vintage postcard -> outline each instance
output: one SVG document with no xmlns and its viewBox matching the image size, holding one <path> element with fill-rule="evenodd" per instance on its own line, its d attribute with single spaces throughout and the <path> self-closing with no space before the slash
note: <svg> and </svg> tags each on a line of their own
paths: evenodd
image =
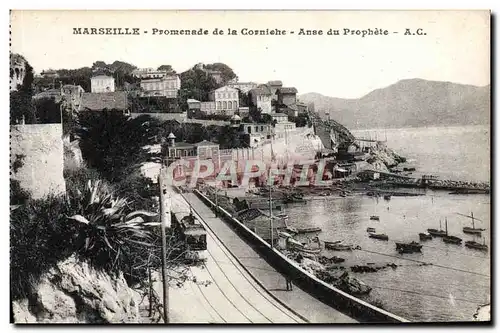
<svg viewBox="0 0 500 333">
<path fill-rule="evenodd" d="M 11 10 L 10 88 L 10 290 L 11 323 L 99 323 L 309 324 L 460 322 L 490 323 L 492 233 L 490 184 L 490 19 L 490 10 L 336 11 L 57 11 Z"/>
</svg>

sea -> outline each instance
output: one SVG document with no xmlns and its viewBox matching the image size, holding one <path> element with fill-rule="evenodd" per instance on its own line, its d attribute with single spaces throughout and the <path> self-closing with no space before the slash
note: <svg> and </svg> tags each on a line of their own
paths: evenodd
<svg viewBox="0 0 500 333">
<path fill-rule="evenodd" d="M 323 255 L 331 256 L 336 255 L 347 260 L 342 264 L 347 271 L 352 265 L 371 265 L 385 268 L 373 273 L 349 273 L 373 288 L 369 295 L 362 297 L 390 312 L 412 321 L 427 322 L 471 321 L 478 306 L 489 303 L 491 298 L 491 266 L 490 253 L 467 248 L 463 245 L 446 244 L 439 238 L 421 242 L 423 246 L 421 253 L 401 254 L 396 252 L 395 242 L 419 241 L 418 233 L 425 232 L 428 228 L 445 229 L 446 224 L 450 235 L 487 244 L 491 250 L 490 235 L 490 196 L 485 194 L 463 195 L 453 195 L 445 191 L 422 190 L 425 195 L 413 197 L 392 197 L 389 201 L 362 195 L 335 199 L 327 197 L 318 197 L 305 203 L 289 205 L 285 208 L 290 224 L 295 227 L 318 226 L 323 230 L 317 235 L 324 241 L 342 241 L 349 244 L 359 245 L 362 249 L 349 252 L 323 250 Z M 490 182 L 490 128 L 486 126 L 470 126 L 466 127 L 438 127 L 366 130 L 353 132 L 356 136 L 387 141 L 388 146 L 407 158 L 406 165 L 415 167 L 417 173 L 436 175 L 440 178 L 476 182 Z M 481 237 L 464 234 L 462 228 L 471 225 L 471 219 L 463 216 L 474 214 L 476 226 L 486 229 Z M 389 237 L 389 242 L 368 238 L 367 227 L 375 228 L 377 233 L 386 233 Z M 380 221 L 370 220 L 370 215 L 379 215 Z M 385 265 L 393 263 L 397 264 L 396 269 Z"/>
</svg>

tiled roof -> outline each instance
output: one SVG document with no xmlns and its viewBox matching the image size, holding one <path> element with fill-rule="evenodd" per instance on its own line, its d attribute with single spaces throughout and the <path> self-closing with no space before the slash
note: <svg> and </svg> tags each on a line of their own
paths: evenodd
<svg viewBox="0 0 500 333">
<path fill-rule="evenodd" d="M 272 80 L 274 81 L 269 81 L 268 84 L 275 86 L 281 86 L 283 85 L 282 81 L 278 80 Z"/>
<path fill-rule="evenodd" d="M 257 83 L 253 82 L 232 82 L 227 85 L 257 85 Z"/>
<path fill-rule="evenodd" d="M 294 87 L 282 87 L 284 88 L 279 88 L 279 92 L 281 93 L 290 94 L 296 94 L 298 92 L 296 88 Z"/>
<path fill-rule="evenodd" d="M 33 98 L 37 99 L 42 98 L 49 98 L 58 97 L 62 94 L 61 93 L 60 89 L 48 89 L 33 96 Z"/>
<path fill-rule="evenodd" d="M 178 148 L 182 149 L 193 148 L 195 147 L 195 144 L 188 143 L 184 142 L 175 142 L 175 146 L 169 148 Z"/>
<path fill-rule="evenodd" d="M 287 117 L 288 115 L 284 113 L 274 113 L 276 114 L 271 114 L 272 117 Z"/>
<path fill-rule="evenodd" d="M 272 94 L 270 90 L 267 86 L 263 85 L 261 85 L 257 88 L 251 89 L 249 92 L 249 93 L 259 95 L 272 95 Z"/>
<path fill-rule="evenodd" d="M 200 146 L 218 146 L 218 144 L 205 140 L 204 140 L 200 142 L 195 144 L 195 146 L 199 147 Z"/>
<path fill-rule="evenodd" d="M 114 109 L 119 110 L 125 110 L 128 108 L 128 104 L 127 93 L 123 91 L 116 92 L 96 93 L 82 93 L 82 110 L 88 109 L 94 111 L 100 111 L 104 109 L 110 110 Z"/>
</svg>

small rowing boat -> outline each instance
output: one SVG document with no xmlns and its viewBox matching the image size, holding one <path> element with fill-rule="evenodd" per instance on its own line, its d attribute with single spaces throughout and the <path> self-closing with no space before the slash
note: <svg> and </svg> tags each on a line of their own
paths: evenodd
<svg viewBox="0 0 500 333">
<path fill-rule="evenodd" d="M 483 239 L 483 244 L 473 241 L 466 241 L 465 244 L 466 247 L 478 250 L 484 251 L 488 251 L 488 247 L 484 242 L 484 240 Z"/>
<path fill-rule="evenodd" d="M 347 245 L 334 242 L 324 242 L 325 244 L 325 249 L 327 249 L 337 251 L 352 251 L 354 248 L 355 247 L 351 245 Z"/>
<path fill-rule="evenodd" d="M 321 228 L 317 227 L 308 227 L 304 228 L 297 228 L 297 232 L 300 234 L 301 233 L 308 233 L 321 232 L 322 230 Z"/>
<path fill-rule="evenodd" d="M 389 238 L 386 234 L 382 234 L 370 233 L 369 236 L 371 238 L 382 240 L 388 241 L 389 239 Z"/>
<path fill-rule="evenodd" d="M 421 252 L 422 245 L 416 242 L 413 241 L 409 243 L 400 243 L 396 242 L 396 250 L 400 253 L 408 253 Z"/>
<path fill-rule="evenodd" d="M 428 240 L 432 240 L 432 238 L 433 238 L 431 234 L 421 233 L 419 233 L 419 239 L 422 241 Z"/>
</svg>

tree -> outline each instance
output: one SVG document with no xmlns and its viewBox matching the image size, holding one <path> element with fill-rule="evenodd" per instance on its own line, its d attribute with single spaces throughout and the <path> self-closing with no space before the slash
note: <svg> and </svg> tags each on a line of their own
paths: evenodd
<svg viewBox="0 0 500 333">
<path fill-rule="evenodd" d="M 83 67 L 76 69 L 64 69 L 56 70 L 59 76 L 57 79 L 57 83 L 73 85 L 78 85 L 82 87 L 85 91 L 89 92 L 91 89 L 91 82 L 90 80 L 93 74 L 91 67 Z M 50 87 L 54 82 L 54 80 L 49 78 L 45 79 L 41 78 L 37 85 L 46 86 L 48 85 Z"/>
<path fill-rule="evenodd" d="M 223 63 L 215 63 L 206 65 L 205 66 L 206 69 L 220 71 L 222 75 L 222 79 L 224 84 L 233 79 L 237 78 L 237 76 L 231 68 L 227 65 Z"/>
<path fill-rule="evenodd" d="M 240 107 L 249 107 L 251 103 L 251 101 L 249 96 L 247 93 L 243 93 L 240 89 L 236 89 L 238 90 L 239 102 Z"/>
<path fill-rule="evenodd" d="M 187 108 L 187 99 L 192 98 L 201 101 L 207 101 L 208 99 L 209 92 L 214 90 L 220 87 L 214 79 L 210 76 L 206 74 L 203 70 L 197 69 L 191 69 L 187 71 L 180 74 L 181 81 L 181 88 L 179 92 L 179 102 L 181 109 L 186 110 Z"/>
<path fill-rule="evenodd" d="M 56 123 L 61 123 L 61 103 L 56 101 L 52 98 L 41 98 L 34 101 L 35 107 L 35 112 L 36 122 L 45 124 Z"/>
<path fill-rule="evenodd" d="M 31 124 L 35 123 L 35 108 L 32 101 L 32 95 L 29 93 L 21 91 L 14 91 L 10 93 L 10 124 L 13 125 L 20 124 L 24 118 L 25 124 Z"/>
<path fill-rule="evenodd" d="M 125 62 L 119 61 L 114 61 L 113 63 L 107 66 L 110 70 L 114 72 L 118 72 L 118 71 L 125 74 L 131 74 L 133 70 L 134 70 L 137 68 L 136 66 Z"/>
<path fill-rule="evenodd" d="M 289 121 L 294 122 L 296 125 L 296 127 L 302 127 L 309 126 L 310 120 L 308 115 L 306 114 L 300 114 L 296 117 L 290 116 L 288 117 Z"/>
<path fill-rule="evenodd" d="M 83 157 L 90 168 L 94 168 L 100 173 L 102 177 L 113 183 L 118 182 L 123 179 L 138 165 L 149 160 L 151 155 L 142 148 L 150 143 L 156 138 L 158 138 L 161 127 L 159 121 L 148 116 L 144 116 L 133 119 L 129 118 L 118 111 L 111 110 L 109 111 L 105 110 L 101 112 L 81 112 L 79 116 L 79 122 L 77 133 L 80 139 L 80 146 Z"/>
<path fill-rule="evenodd" d="M 166 71 L 169 73 L 175 73 L 175 71 L 172 67 L 171 65 L 162 65 L 158 67 L 157 70 L 161 71 L 165 70 Z"/>
</svg>

